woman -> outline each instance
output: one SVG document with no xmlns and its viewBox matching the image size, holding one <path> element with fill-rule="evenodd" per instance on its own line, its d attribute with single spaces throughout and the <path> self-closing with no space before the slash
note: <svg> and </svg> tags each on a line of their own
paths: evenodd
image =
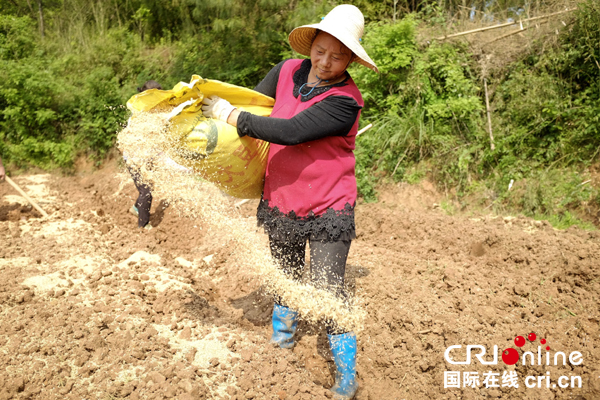
<svg viewBox="0 0 600 400">
<path fill-rule="evenodd" d="M 311 57 L 305 60 L 286 60 L 274 67 L 255 90 L 276 99 L 271 117 L 260 117 L 238 110 L 225 100 L 214 96 L 204 99 L 203 111 L 205 116 L 219 119 L 237 127 L 239 136 L 248 136 L 270 142 L 270 146 L 263 195 L 257 211 L 258 220 L 269 235 L 271 253 L 287 274 L 296 279 L 300 278 L 304 265 L 306 242 L 310 245 L 311 277 L 315 284 L 344 296 L 344 278 L 346 261 L 351 242 L 355 237 L 354 208 L 357 197 L 354 150 L 359 118 L 363 102 L 360 92 L 346 70 L 353 60 L 377 72 L 377 68 L 359 43 L 364 29 L 364 18 L 359 9 L 351 5 L 340 5 L 332 10 L 319 24 L 302 26 L 293 30 L 289 36 L 290 45 L 296 52 Z M 327 322 L 328 337 L 337 370 L 333 391 L 335 399 L 352 399 L 356 393 L 358 386 L 356 379 L 356 335 L 352 332 L 345 332 L 331 322 Z M 276 299 L 272 319 L 274 332 L 271 341 L 284 348 L 292 348 L 298 314 Z"/>
</svg>

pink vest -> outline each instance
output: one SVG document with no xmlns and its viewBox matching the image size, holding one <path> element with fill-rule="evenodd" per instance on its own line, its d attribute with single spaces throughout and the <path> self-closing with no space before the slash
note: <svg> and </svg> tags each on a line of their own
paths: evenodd
<svg viewBox="0 0 600 400">
<path fill-rule="evenodd" d="M 355 171 L 355 159 L 353 151 L 355 147 L 355 137 L 358 129 L 359 113 L 355 122 L 347 136 L 333 136 L 292 146 L 271 144 L 268 157 L 263 198 L 268 201 L 271 208 L 276 207 L 286 215 L 293 210 L 297 217 L 307 217 L 311 212 L 315 215 L 321 215 L 329 208 L 336 210 L 343 210 L 346 204 L 355 205 L 357 194 Z M 277 88 L 275 105 L 270 117 L 288 119 L 329 96 L 345 96 L 353 98 L 362 108 L 364 104 L 360 92 L 352 79 L 347 79 L 347 86 L 333 87 L 324 93 L 304 102 L 293 96 L 293 75 L 300 67 L 303 59 L 285 61 L 280 73 Z M 294 131 L 288 134 L 294 136 Z"/>
</svg>

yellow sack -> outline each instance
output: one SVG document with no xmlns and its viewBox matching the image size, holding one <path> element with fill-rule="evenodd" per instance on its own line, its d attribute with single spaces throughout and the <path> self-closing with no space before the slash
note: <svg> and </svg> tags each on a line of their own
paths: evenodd
<svg viewBox="0 0 600 400">
<path fill-rule="evenodd" d="M 201 110 L 202 100 L 205 96 L 216 95 L 227 100 L 234 106 L 241 110 L 262 116 L 269 116 L 272 110 L 274 99 L 252 90 L 218 81 L 205 79 L 194 74 L 190 83 L 179 82 L 172 90 L 163 90 L 151 89 L 133 96 L 127 103 L 127 107 L 134 113 L 142 111 L 172 112 L 171 123 L 168 134 L 174 146 L 167 153 L 172 159 L 183 166 L 194 170 L 196 174 L 213 183 L 226 193 L 239 198 L 258 198 L 262 193 L 269 143 L 248 137 L 239 138 L 236 128 L 224 122 L 204 117 Z"/>
</svg>

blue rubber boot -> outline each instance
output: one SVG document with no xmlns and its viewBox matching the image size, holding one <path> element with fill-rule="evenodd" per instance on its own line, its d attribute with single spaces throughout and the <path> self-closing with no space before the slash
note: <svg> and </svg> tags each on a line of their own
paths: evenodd
<svg viewBox="0 0 600 400">
<path fill-rule="evenodd" d="M 272 319 L 273 333 L 271 339 L 271 343 L 277 344 L 282 348 L 291 349 L 294 345 L 294 341 L 293 337 L 296 331 L 298 320 L 298 313 L 286 307 L 276 304 L 274 306 Z"/>
<path fill-rule="evenodd" d="M 356 377 L 356 366 L 357 340 L 354 332 L 343 333 L 345 334 L 333 335 L 327 335 L 335 364 L 336 368 L 335 382 L 332 388 L 330 389 L 333 393 L 333 400 L 349 400 L 354 398 L 358 388 L 358 383 Z"/>
<path fill-rule="evenodd" d="M 137 217 L 139 217 L 139 213 L 138 209 L 134 204 L 129 210 L 130 213 Z"/>
</svg>

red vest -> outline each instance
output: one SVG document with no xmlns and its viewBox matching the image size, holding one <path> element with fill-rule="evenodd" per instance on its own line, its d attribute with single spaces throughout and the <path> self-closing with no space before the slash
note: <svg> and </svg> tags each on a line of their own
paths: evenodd
<svg viewBox="0 0 600 400">
<path fill-rule="evenodd" d="M 345 136 L 333 136 L 292 146 L 279 145 L 271 143 L 268 157 L 263 198 L 268 201 L 271 208 L 276 207 L 286 215 L 293 210 L 298 217 L 305 217 L 312 211 L 315 215 L 321 215 L 329 208 L 336 210 L 343 210 L 346 203 L 355 206 L 357 194 L 355 171 L 355 158 L 353 153 L 360 115 L 360 111 L 349 133 Z M 275 105 L 270 117 L 288 119 L 329 96 L 345 96 L 353 98 L 362 108 L 364 104 L 360 92 L 352 79 L 348 79 L 345 86 L 335 87 L 302 103 L 300 94 L 296 99 L 293 95 L 294 84 L 293 75 L 300 67 L 303 60 L 295 59 L 285 62 L 280 72 L 277 88 Z M 288 133 L 294 136 L 294 131 Z"/>
</svg>

